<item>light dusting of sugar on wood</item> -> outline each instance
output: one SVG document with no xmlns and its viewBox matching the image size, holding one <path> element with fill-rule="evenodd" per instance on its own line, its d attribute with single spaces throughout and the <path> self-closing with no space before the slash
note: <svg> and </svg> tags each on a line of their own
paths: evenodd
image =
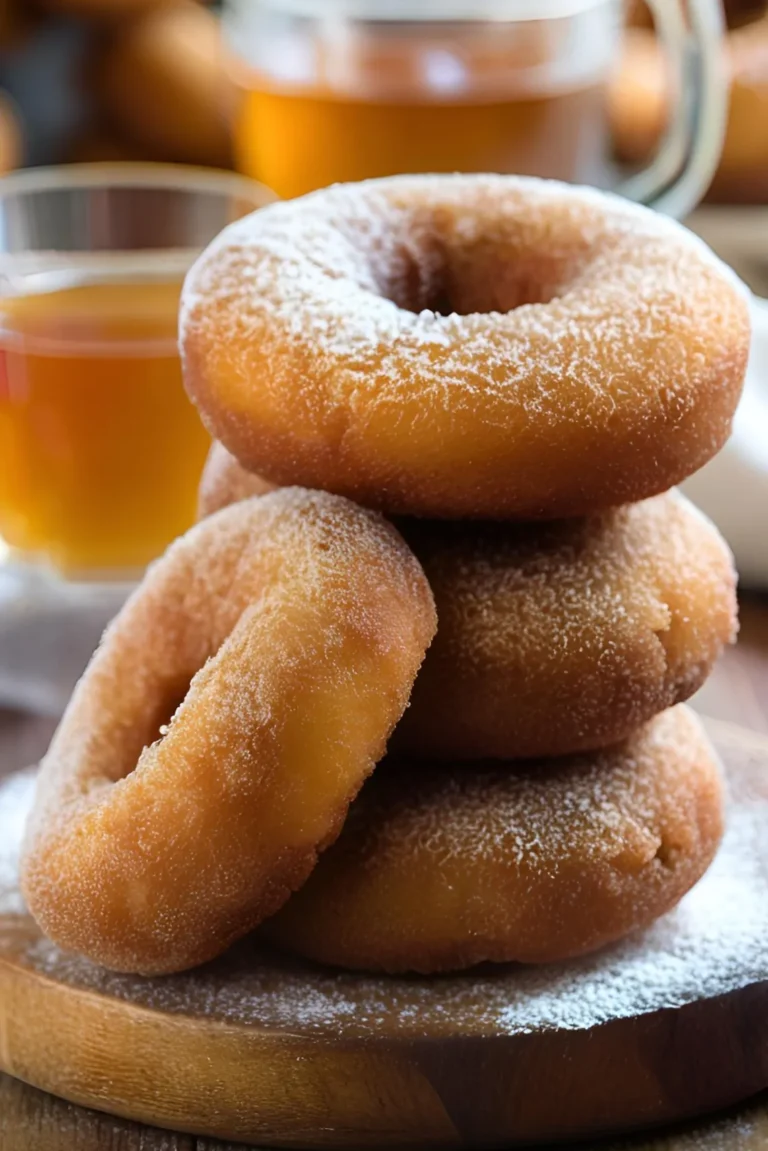
<svg viewBox="0 0 768 1151">
<path fill-rule="evenodd" d="M 65 955 L 37 935 L 24 959 L 32 968 L 65 983 L 162 1011 L 199 1015 L 210 1019 L 250 1026 L 344 1037 L 375 1037 L 384 1018 L 403 1035 L 451 1034 L 457 1024 L 479 1034 L 530 1032 L 547 1028 L 585 1029 L 614 1018 L 673 1008 L 768 979 L 768 900 L 764 899 L 768 858 L 768 801 L 757 757 L 749 769 L 731 771 L 729 780 L 732 796 L 725 840 L 709 872 L 674 911 L 640 935 L 588 958 L 544 968 L 502 967 L 442 978 L 379 978 L 338 974 L 280 956 L 263 946 L 248 940 L 213 965 L 187 975 L 151 980 L 112 975 L 86 962 Z M 3 826 L 19 826 L 31 800 L 28 786 L 6 783 L 0 792 Z M 18 859 L 12 839 L 0 839 L 0 874 L 17 873 Z"/>
</svg>

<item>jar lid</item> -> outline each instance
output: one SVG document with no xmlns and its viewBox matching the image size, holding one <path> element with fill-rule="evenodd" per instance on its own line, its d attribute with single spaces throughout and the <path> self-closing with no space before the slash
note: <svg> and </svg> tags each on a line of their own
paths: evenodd
<svg viewBox="0 0 768 1151">
<path fill-rule="evenodd" d="M 598 6 L 612 0 L 257 0 L 267 9 L 290 16 L 327 22 L 337 20 L 353 20 L 395 23 L 434 22 L 512 22 L 566 17 Z"/>
</svg>

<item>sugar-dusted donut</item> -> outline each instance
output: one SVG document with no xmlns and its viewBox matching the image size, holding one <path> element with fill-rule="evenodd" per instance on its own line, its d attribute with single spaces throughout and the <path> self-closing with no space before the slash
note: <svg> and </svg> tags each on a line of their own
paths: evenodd
<svg viewBox="0 0 768 1151">
<path fill-rule="evenodd" d="M 181 343 L 186 385 L 210 430 L 246 467 L 276 483 L 299 482 L 338 492 L 390 512 L 440 517 L 553 518 L 636 500 L 666 489 L 701 466 L 727 438 L 744 375 L 749 341 L 747 298 L 735 278 L 698 239 L 670 220 L 609 195 L 552 182 L 506 176 L 427 176 L 393 178 L 331 188 L 265 209 L 227 228 L 191 269 L 182 294 Z"/>
<path fill-rule="evenodd" d="M 726 58 L 731 80 L 727 125 L 722 154 L 707 199 L 729 202 L 768 203 L 768 17 L 730 33 L 726 41 Z M 667 123 L 672 95 L 671 81 L 666 71 L 663 52 L 652 33 L 633 29 L 627 36 L 621 67 L 616 73 L 609 104 L 615 150 L 620 159 L 634 163 L 646 161 L 657 145 Z"/>
<path fill-rule="evenodd" d="M 690 697 L 705 681 L 724 645 L 734 640 L 737 628 L 736 576 L 730 551 L 713 525 L 681 493 L 670 493 L 579 519 L 522 524 L 482 521 L 449 522 L 400 519 L 397 524 L 424 568 L 436 600 L 439 628 L 416 681 L 410 704 L 393 737 L 396 748 L 428 757 L 478 759 L 561 755 L 616 743 L 658 712 Z M 212 450 L 201 490 L 201 515 L 263 491 L 266 481 L 245 471 L 220 444 Z"/>
<path fill-rule="evenodd" d="M 704 873 L 719 844 L 723 822 L 722 784 L 714 756 L 696 717 L 681 706 L 662 714 L 615 749 L 576 757 L 516 764 L 468 764 L 430 767 L 408 761 L 385 760 L 352 807 L 341 837 L 322 858 L 306 884 L 263 929 L 273 941 L 308 958 L 347 968 L 426 973 L 465 968 L 484 961 L 547 962 L 581 955 L 645 926 L 672 907 Z"/>
<path fill-rule="evenodd" d="M 734 640 L 737 626 L 736 579 L 731 553 L 713 525 L 682 496 L 674 492 L 577 520 L 524 524 L 401 521 L 400 527 L 423 566 L 435 596 L 439 628 L 395 737 L 398 746 L 422 755 L 469 759 L 556 755 L 601 747 L 619 741 L 655 714 L 691 696 L 704 683 L 724 645 Z"/>
<path fill-rule="evenodd" d="M 254 474 L 247 472 L 221 444 L 214 442 L 209 452 L 200 482 L 198 494 L 198 518 L 203 519 L 217 511 L 233 503 L 274 490 L 274 485 Z"/>
<path fill-rule="evenodd" d="M 289 489 L 228 508 L 191 530 L 160 559 L 114 622 L 79 685 L 41 768 L 39 787 L 22 860 L 22 884 L 31 912 L 50 939 L 111 969 L 158 974 L 188 968 L 213 957 L 279 907 L 311 871 L 319 851 L 338 834 L 350 802 L 384 750 L 386 739 L 403 710 L 435 625 L 433 598 L 420 567 L 395 530 L 377 516 L 329 494 Z"/>
</svg>

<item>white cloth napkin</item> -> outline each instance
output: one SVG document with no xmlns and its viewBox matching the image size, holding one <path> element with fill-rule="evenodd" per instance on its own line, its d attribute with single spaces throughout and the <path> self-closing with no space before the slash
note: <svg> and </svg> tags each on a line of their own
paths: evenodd
<svg viewBox="0 0 768 1151">
<path fill-rule="evenodd" d="M 748 587 L 768 588 L 768 301 L 753 299 L 753 338 L 745 389 L 735 418 L 732 436 L 722 451 L 683 485 L 683 491 L 716 523 L 734 551 L 741 584 Z"/>
<path fill-rule="evenodd" d="M 125 585 L 70 585 L 26 568 L 0 564 L 0 706 L 56 717 L 63 712 L 73 688 L 98 643 L 104 628 L 122 605 L 130 589 Z"/>
</svg>

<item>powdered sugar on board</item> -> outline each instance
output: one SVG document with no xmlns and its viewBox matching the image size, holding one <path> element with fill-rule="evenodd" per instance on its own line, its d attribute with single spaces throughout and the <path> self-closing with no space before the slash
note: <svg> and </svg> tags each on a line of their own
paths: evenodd
<svg viewBox="0 0 768 1151">
<path fill-rule="evenodd" d="M 582 961 L 540 968 L 500 967 L 437 979 L 346 976 L 283 957 L 253 941 L 246 941 L 221 960 L 188 975 L 149 980 L 113 975 L 59 951 L 31 929 L 21 962 L 54 980 L 153 1009 L 240 1025 L 320 1035 L 329 1033 L 338 1039 L 375 1036 L 382 1020 L 397 1015 L 398 1032 L 404 1036 L 466 1034 L 518 1034 L 551 1029 L 582 1030 L 613 1019 L 634 1016 L 723 994 L 768 978 L 768 763 L 757 745 L 753 754 L 739 752 L 739 766 L 728 771 L 731 794 L 727 837 L 709 873 L 673 912 L 643 934 Z M 32 777 L 26 772 L 0 784 L 0 959 L 5 949 L 3 919 L 13 916 L 17 924 L 23 906 L 16 879 L 22 824 L 32 798 Z M 14 950 L 17 963 L 19 932 L 14 931 Z"/>
</svg>

